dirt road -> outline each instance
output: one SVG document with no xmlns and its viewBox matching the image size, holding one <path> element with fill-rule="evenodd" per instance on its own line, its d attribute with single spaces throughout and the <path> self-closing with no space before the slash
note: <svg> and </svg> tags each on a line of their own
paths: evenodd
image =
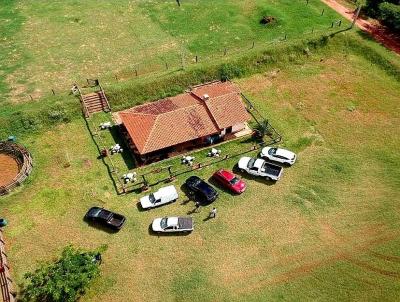
<svg viewBox="0 0 400 302">
<path fill-rule="evenodd" d="M 373 22 L 359 18 L 356 22 L 356 25 L 362 30 L 369 33 L 373 36 L 375 40 L 379 42 L 389 49 L 393 50 L 395 52 L 400 56 L 400 37 L 398 37 L 393 33 L 388 30 L 388 29 L 377 22 Z M 333 0 L 321 0 L 323 2 L 349 20 L 353 20 L 354 15 L 354 11 Z"/>
</svg>

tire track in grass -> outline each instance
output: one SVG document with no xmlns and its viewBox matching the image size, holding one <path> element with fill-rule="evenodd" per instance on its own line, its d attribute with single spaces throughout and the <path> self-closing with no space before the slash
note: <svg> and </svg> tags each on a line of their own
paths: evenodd
<svg viewBox="0 0 400 302">
<path fill-rule="evenodd" d="M 390 271 L 374 266 L 367 262 L 356 259 L 357 256 L 366 252 L 370 252 L 372 247 L 386 243 L 398 238 L 400 236 L 400 232 L 395 232 L 380 228 L 378 228 L 375 224 L 368 227 L 367 232 L 371 235 L 370 239 L 354 246 L 356 237 L 346 238 L 338 235 L 330 225 L 322 223 L 321 228 L 322 232 L 327 235 L 324 241 L 327 246 L 337 251 L 332 256 L 322 259 L 308 262 L 299 266 L 277 275 L 261 279 L 257 282 L 241 288 L 239 292 L 243 294 L 252 292 L 270 286 L 274 286 L 286 283 L 306 276 L 314 271 L 323 267 L 330 266 L 340 261 L 345 261 L 353 265 L 384 276 L 400 280 L 400 271 Z"/>
</svg>

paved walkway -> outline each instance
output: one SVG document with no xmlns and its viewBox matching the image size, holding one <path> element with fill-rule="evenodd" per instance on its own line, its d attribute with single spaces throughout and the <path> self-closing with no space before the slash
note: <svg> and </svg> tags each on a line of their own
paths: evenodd
<svg viewBox="0 0 400 302">
<path fill-rule="evenodd" d="M 396 35 L 385 27 L 381 25 L 377 22 L 377 24 L 360 18 L 356 21 L 356 25 L 362 30 L 372 35 L 374 39 L 382 44 L 389 49 L 393 50 L 395 52 L 400 56 L 400 37 Z M 330 7 L 335 10 L 347 19 L 352 21 L 354 16 L 354 11 L 340 4 L 334 0 L 320 0 Z"/>
</svg>

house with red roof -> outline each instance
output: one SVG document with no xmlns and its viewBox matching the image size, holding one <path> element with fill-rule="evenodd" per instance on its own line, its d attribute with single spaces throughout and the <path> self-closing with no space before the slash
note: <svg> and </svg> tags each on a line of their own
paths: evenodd
<svg viewBox="0 0 400 302">
<path fill-rule="evenodd" d="M 244 104 L 239 90 L 233 83 L 217 81 L 193 87 L 185 93 L 134 107 L 115 114 L 115 120 L 125 135 L 127 143 L 139 160 L 143 163 L 163 159 L 173 155 L 232 137 L 236 133 L 245 130 L 250 117 Z"/>
</svg>

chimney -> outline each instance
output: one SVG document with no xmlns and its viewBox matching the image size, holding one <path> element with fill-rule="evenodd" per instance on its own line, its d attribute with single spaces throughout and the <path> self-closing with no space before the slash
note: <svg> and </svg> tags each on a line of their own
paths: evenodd
<svg viewBox="0 0 400 302">
<path fill-rule="evenodd" d="M 202 99 L 205 101 L 209 100 L 209 95 L 208 94 L 204 94 Z"/>
</svg>

